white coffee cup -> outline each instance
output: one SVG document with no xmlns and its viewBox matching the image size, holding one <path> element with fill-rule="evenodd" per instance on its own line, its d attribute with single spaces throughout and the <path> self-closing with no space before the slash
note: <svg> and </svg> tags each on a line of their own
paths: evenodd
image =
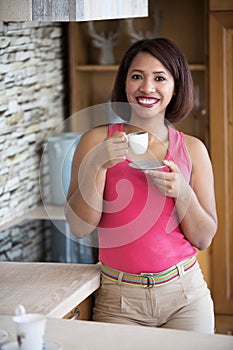
<svg viewBox="0 0 233 350">
<path fill-rule="evenodd" d="M 127 134 L 126 137 L 130 147 L 135 154 L 143 154 L 147 151 L 148 145 L 148 132 L 144 132 L 144 131 L 142 132 L 136 132 Z"/>
<path fill-rule="evenodd" d="M 13 319 L 16 325 L 17 342 L 20 350 L 42 350 L 43 348 L 44 336 L 45 330 L 46 318 L 43 314 L 30 313 L 14 316 Z"/>
</svg>

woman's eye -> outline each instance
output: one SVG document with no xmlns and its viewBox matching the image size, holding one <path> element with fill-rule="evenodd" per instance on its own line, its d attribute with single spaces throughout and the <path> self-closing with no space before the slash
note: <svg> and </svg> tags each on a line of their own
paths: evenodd
<svg viewBox="0 0 233 350">
<path fill-rule="evenodd" d="M 132 75 L 132 79 L 142 79 L 141 75 L 137 74 L 133 74 L 135 75 Z"/>
<path fill-rule="evenodd" d="M 157 81 L 164 81 L 165 79 L 165 78 L 161 76 L 158 76 L 154 79 Z"/>
</svg>

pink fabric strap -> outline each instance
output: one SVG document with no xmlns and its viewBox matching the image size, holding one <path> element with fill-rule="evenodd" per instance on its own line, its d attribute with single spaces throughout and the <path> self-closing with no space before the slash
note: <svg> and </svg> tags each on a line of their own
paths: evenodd
<svg viewBox="0 0 233 350">
<path fill-rule="evenodd" d="M 119 123 L 117 124 L 110 124 L 108 128 L 108 136 L 110 136 L 116 132 L 117 131 L 124 131 L 124 123 Z"/>
</svg>

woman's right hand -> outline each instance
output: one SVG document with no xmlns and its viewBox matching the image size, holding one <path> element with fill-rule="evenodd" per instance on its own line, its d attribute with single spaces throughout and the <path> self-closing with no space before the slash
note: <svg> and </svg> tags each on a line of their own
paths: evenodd
<svg viewBox="0 0 233 350">
<path fill-rule="evenodd" d="M 106 139 L 100 144 L 96 147 L 96 150 L 95 159 L 99 164 L 100 167 L 106 169 L 111 167 L 125 160 L 128 153 L 128 143 L 126 137 L 126 133 L 121 131 L 117 131 L 111 136 Z"/>
</svg>

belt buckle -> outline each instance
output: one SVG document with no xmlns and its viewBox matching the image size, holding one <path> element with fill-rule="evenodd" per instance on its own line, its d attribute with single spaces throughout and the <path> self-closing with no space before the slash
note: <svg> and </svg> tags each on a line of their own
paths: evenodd
<svg viewBox="0 0 233 350">
<path fill-rule="evenodd" d="M 156 284 L 153 274 L 146 273 L 148 274 L 143 274 L 143 277 L 147 279 L 147 283 L 145 287 L 144 285 L 144 288 L 153 288 L 155 285 Z"/>
</svg>

